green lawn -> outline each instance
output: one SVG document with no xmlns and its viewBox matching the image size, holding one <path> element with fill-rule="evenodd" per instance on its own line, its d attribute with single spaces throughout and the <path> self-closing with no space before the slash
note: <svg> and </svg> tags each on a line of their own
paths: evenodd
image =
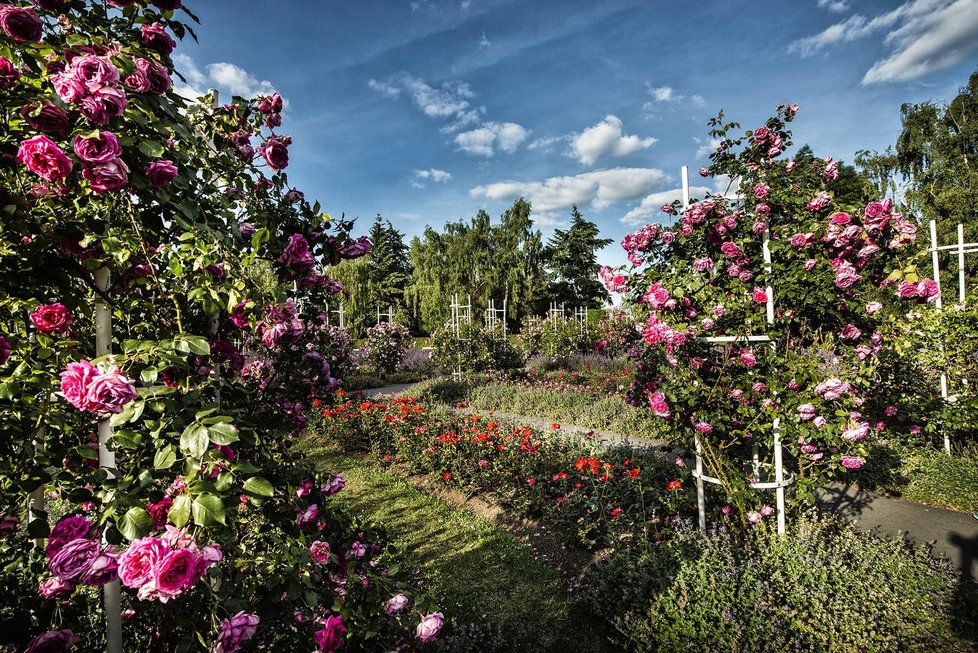
<svg viewBox="0 0 978 653">
<path fill-rule="evenodd" d="M 600 621 L 583 611 L 577 597 L 568 593 L 557 573 L 534 556 L 510 534 L 482 518 L 437 499 L 391 473 L 376 468 L 317 443 L 307 442 L 302 445 L 302 454 L 321 462 L 325 468 L 344 471 L 348 486 L 336 497 L 385 527 L 392 541 L 403 553 L 406 565 L 419 569 L 453 628 L 455 651 L 609 651 Z"/>
</svg>

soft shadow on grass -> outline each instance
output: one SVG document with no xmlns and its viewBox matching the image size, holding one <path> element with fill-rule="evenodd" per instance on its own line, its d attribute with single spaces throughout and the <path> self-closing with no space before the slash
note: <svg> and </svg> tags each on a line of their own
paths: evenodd
<svg viewBox="0 0 978 653">
<path fill-rule="evenodd" d="M 556 572 L 537 559 L 510 535 L 479 517 L 433 497 L 396 476 L 318 444 L 306 443 L 301 448 L 302 454 L 320 462 L 324 468 L 344 471 L 348 486 L 335 498 L 368 515 L 387 530 L 393 543 L 402 551 L 406 565 L 419 569 L 457 634 L 456 650 L 505 651 L 610 651 L 600 622 L 584 610 L 578 597 L 567 594 Z"/>
</svg>

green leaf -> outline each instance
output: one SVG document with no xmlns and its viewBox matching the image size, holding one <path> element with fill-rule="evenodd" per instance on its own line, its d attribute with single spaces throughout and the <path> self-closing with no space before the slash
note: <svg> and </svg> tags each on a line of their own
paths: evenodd
<svg viewBox="0 0 978 653">
<path fill-rule="evenodd" d="M 147 157 L 155 159 L 160 157 L 164 154 L 165 150 L 164 146 L 158 142 L 150 140 L 141 140 L 137 148 Z"/>
<path fill-rule="evenodd" d="M 167 445 L 155 453 L 154 460 L 154 467 L 157 469 L 169 469 L 176 461 L 176 453 L 171 445 Z"/>
<path fill-rule="evenodd" d="M 173 504 L 168 514 L 168 518 L 176 527 L 181 528 L 186 525 L 190 518 L 191 512 L 191 500 L 189 496 L 185 495 L 179 495 L 173 499 Z"/>
<path fill-rule="evenodd" d="M 153 525 L 153 519 L 144 508 L 135 507 L 128 510 L 118 522 L 117 527 L 124 537 L 131 541 L 144 536 L 149 533 Z"/>
<path fill-rule="evenodd" d="M 216 423 L 209 427 L 208 431 L 211 442 L 220 445 L 228 445 L 239 440 L 237 428 L 233 425 L 228 423 Z"/>
<path fill-rule="evenodd" d="M 253 496 L 264 497 L 270 497 L 274 496 L 274 489 L 271 483 L 264 478 L 255 476 L 247 479 L 243 484 L 243 488 L 246 493 Z"/>
<path fill-rule="evenodd" d="M 189 425 L 183 432 L 180 439 L 180 448 L 193 458 L 200 458 L 206 452 L 209 445 L 208 428 L 196 422 Z"/>
<path fill-rule="evenodd" d="M 212 494 L 200 494 L 193 502 L 192 507 L 192 513 L 194 521 L 198 524 L 204 526 L 212 525 L 216 523 L 226 525 L 225 516 L 225 512 L 222 500 L 218 497 Z"/>
</svg>

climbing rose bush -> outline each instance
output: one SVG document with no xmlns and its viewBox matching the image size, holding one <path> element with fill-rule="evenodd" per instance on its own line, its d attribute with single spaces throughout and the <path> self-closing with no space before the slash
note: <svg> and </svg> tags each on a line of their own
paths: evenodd
<svg viewBox="0 0 978 653">
<path fill-rule="evenodd" d="M 867 442 L 887 424 L 886 397 L 879 396 L 878 356 L 886 345 L 881 307 L 911 296 L 929 301 L 937 288 L 900 267 L 901 250 L 915 239 L 916 227 L 887 200 L 852 206 L 833 193 L 839 165 L 828 157 L 800 165 L 781 156 L 791 142 L 790 124 L 798 110 L 796 105 L 780 105 L 775 116 L 741 136 L 730 135 L 738 124 L 723 122 L 723 114 L 712 120 L 710 135 L 720 143 L 703 174 L 727 185 L 727 192 L 705 197 L 683 208 L 678 201 L 661 207 L 667 221 L 642 227 L 621 242 L 631 262 L 626 284 L 629 299 L 644 310 L 641 350 L 634 352 L 638 370 L 629 394 L 631 404 L 646 406 L 669 425 L 676 439 L 691 449 L 700 442 L 707 474 L 720 480 L 725 499 L 745 523 L 759 523 L 774 511 L 759 511 L 773 499 L 749 488 L 755 483 L 773 479 L 774 425 L 779 423 L 787 473 L 795 479 L 795 500 L 808 502 L 824 480 L 861 467 L 867 454 Z M 622 290 L 622 274 L 609 270 L 601 274 L 609 290 Z M 756 449 L 760 465 L 748 464 Z M 768 301 L 773 299 L 773 313 L 768 321 Z"/>
</svg>

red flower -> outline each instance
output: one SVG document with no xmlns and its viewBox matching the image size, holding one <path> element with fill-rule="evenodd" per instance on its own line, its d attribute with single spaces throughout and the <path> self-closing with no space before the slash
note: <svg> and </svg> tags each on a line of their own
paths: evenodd
<svg viewBox="0 0 978 653">
<path fill-rule="evenodd" d="M 632 478 L 634 479 L 639 477 L 641 472 L 640 468 L 636 468 L 638 467 L 628 470 L 628 475 Z"/>
<path fill-rule="evenodd" d="M 674 491 L 682 487 L 682 483 L 678 480 L 674 480 L 668 482 L 666 486 L 666 491 Z"/>
<path fill-rule="evenodd" d="M 559 423 L 555 422 L 551 424 L 551 429 L 554 430 L 558 430 L 562 427 L 561 426 Z"/>
<path fill-rule="evenodd" d="M 530 477 L 532 478 L 527 479 L 527 484 L 532 486 L 536 484 L 537 480 L 535 477 Z"/>
<path fill-rule="evenodd" d="M 616 507 L 610 512 L 610 516 L 613 518 L 618 518 L 623 512 L 622 508 L 618 507 Z"/>
<path fill-rule="evenodd" d="M 450 473 L 444 473 L 442 477 L 444 481 L 448 481 L 452 478 L 452 474 Z"/>
</svg>

